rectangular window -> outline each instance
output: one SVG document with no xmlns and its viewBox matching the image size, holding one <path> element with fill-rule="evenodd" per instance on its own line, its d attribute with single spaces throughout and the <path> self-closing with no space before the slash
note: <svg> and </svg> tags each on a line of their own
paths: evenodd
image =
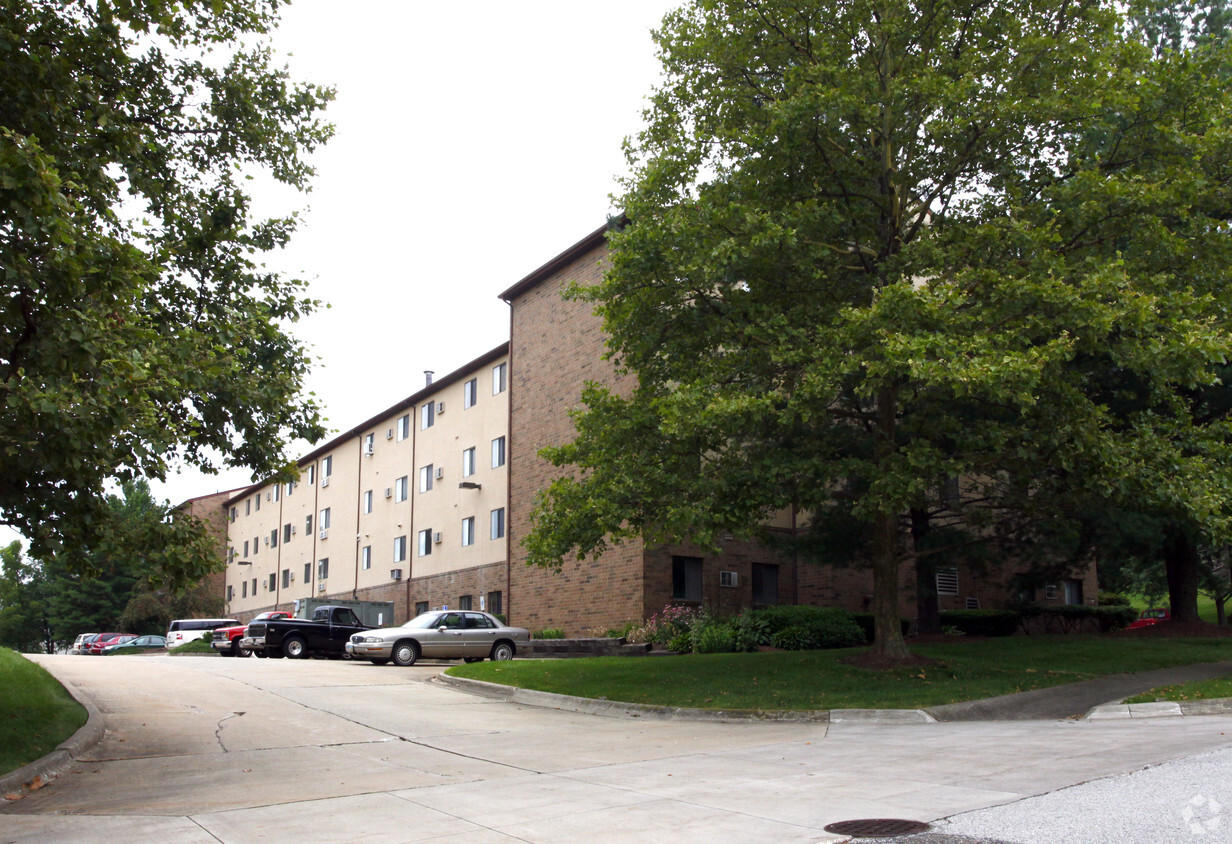
<svg viewBox="0 0 1232 844">
<path fill-rule="evenodd" d="M 242 582 L 241 597 L 246 599 L 248 587 L 247 580 Z"/>
<path fill-rule="evenodd" d="M 464 409 L 468 409 L 477 403 L 477 378 L 473 378 L 465 382 L 464 387 L 464 399 L 463 403 Z"/>
<path fill-rule="evenodd" d="M 295 482 L 287 482 L 285 486 L 285 492 L 288 497 L 293 493 L 295 486 Z"/>
<path fill-rule="evenodd" d="M 408 438 L 409 436 L 410 415 L 407 414 L 400 417 L 397 422 L 397 441 L 400 442 Z"/>
<path fill-rule="evenodd" d="M 270 534 L 269 543 L 272 548 L 278 548 L 279 533 L 278 529 L 273 529 Z"/>
<path fill-rule="evenodd" d="M 475 448 L 471 447 L 463 450 L 462 473 L 463 477 L 469 477 L 475 474 L 476 469 L 475 452 Z"/>
<path fill-rule="evenodd" d="M 394 562 L 404 562 L 407 558 L 407 536 L 404 535 L 394 538 L 393 559 Z"/>
<path fill-rule="evenodd" d="M 432 533 L 431 529 L 426 529 L 418 532 L 417 538 L 418 542 L 417 552 L 420 557 L 430 555 L 432 551 Z"/>
<path fill-rule="evenodd" d="M 365 546 L 361 549 L 361 568 L 364 570 L 371 570 L 371 545 Z"/>
<path fill-rule="evenodd" d="M 373 490 L 368 490 L 363 493 L 363 499 L 362 510 L 363 514 L 369 514 L 372 512 L 373 504 Z"/>
<path fill-rule="evenodd" d="M 494 591 L 487 593 L 486 597 L 487 611 L 491 614 L 499 616 L 503 613 L 503 604 L 502 600 L 503 596 L 501 591 Z"/>
<path fill-rule="evenodd" d="M 425 601 L 416 602 L 415 607 L 415 612 L 416 616 L 424 614 L 429 611 L 429 602 Z"/>
<path fill-rule="evenodd" d="M 254 577 L 251 582 L 251 593 L 254 598 L 257 596 L 257 591 L 258 578 Z"/>
<path fill-rule="evenodd" d="M 409 478 L 406 476 L 401 476 L 395 482 L 395 502 L 401 502 L 406 501 L 409 496 L 408 490 L 409 488 Z"/>
<path fill-rule="evenodd" d="M 702 559 L 695 557 L 673 556 L 672 587 L 672 598 L 678 600 L 700 602 L 702 598 Z"/>
<path fill-rule="evenodd" d="M 754 605 L 765 606 L 778 604 L 778 581 L 779 569 L 777 565 L 769 564 L 753 563 L 751 572 L 752 580 L 752 601 Z"/>
<path fill-rule="evenodd" d="M 252 548 L 252 552 L 254 556 L 259 553 L 260 543 L 260 537 L 255 535 L 252 541 L 253 546 Z"/>
<path fill-rule="evenodd" d="M 249 556 L 249 541 L 245 539 L 243 549 L 243 555 L 245 558 Z"/>
<path fill-rule="evenodd" d="M 323 558 L 318 561 L 317 580 L 325 580 L 328 578 L 329 568 L 329 558 Z"/>
<path fill-rule="evenodd" d="M 957 596 L 959 593 L 959 586 L 957 569 L 953 567 L 936 569 L 935 576 L 937 592 L 938 596 Z"/>
<path fill-rule="evenodd" d="M 304 564 L 304 585 L 306 586 L 310 585 L 312 577 L 311 563 L 309 562 Z"/>
<path fill-rule="evenodd" d="M 322 470 L 323 482 L 329 478 L 332 474 L 332 456 L 326 456 L 322 462 Z"/>
<path fill-rule="evenodd" d="M 419 491 L 423 493 L 431 490 L 433 486 L 433 465 L 429 464 L 419 469 Z"/>
<path fill-rule="evenodd" d="M 315 464 L 307 466 L 307 483 L 311 486 L 315 484 L 316 470 Z"/>
<path fill-rule="evenodd" d="M 283 529 L 283 540 L 284 544 L 290 541 L 292 535 L 293 527 L 290 523 L 285 523 Z"/>
<path fill-rule="evenodd" d="M 233 524 L 237 520 L 238 516 L 238 510 L 235 506 L 230 509 L 230 520 Z"/>
<path fill-rule="evenodd" d="M 505 508 L 499 508 L 491 511 L 490 516 L 490 539 L 495 540 L 504 538 L 505 532 Z"/>
<path fill-rule="evenodd" d="M 474 544 L 475 535 L 474 524 L 474 517 L 467 517 L 462 520 L 461 543 L 464 548 Z"/>
<path fill-rule="evenodd" d="M 421 406 L 420 414 L 421 416 L 421 430 L 425 430 L 433 426 L 435 414 L 435 402 L 430 401 Z"/>
<path fill-rule="evenodd" d="M 231 602 L 233 599 L 233 585 L 228 585 L 226 588 L 226 598 L 227 602 Z"/>
<path fill-rule="evenodd" d="M 255 500 L 255 508 L 254 506 L 255 511 L 259 512 L 261 505 L 261 496 L 259 492 L 254 498 Z"/>
<path fill-rule="evenodd" d="M 331 518 L 330 520 L 331 508 L 325 508 L 320 511 L 319 526 L 320 530 L 327 530 L 330 526 Z"/>
<path fill-rule="evenodd" d="M 277 584 L 275 572 L 269 575 L 269 580 L 268 591 L 276 591 Z"/>
<path fill-rule="evenodd" d="M 375 451 L 375 432 L 365 434 L 363 446 L 363 453 L 368 456 L 372 456 Z"/>
<path fill-rule="evenodd" d="M 502 436 L 492 440 L 491 445 L 491 468 L 498 468 L 504 465 L 506 460 L 505 447 L 505 437 Z"/>
<path fill-rule="evenodd" d="M 504 391 L 507 387 L 507 363 L 501 363 L 494 367 L 492 371 L 492 394 L 496 395 Z"/>
<path fill-rule="evenodd" d="M 1063 581 L 1064 593 L 1064 603 L 1068 605 L 1082 605 L 1084 602 L 1083 589 L 1083 581 L 1076 579 L 1067 579 Z"/>
<path fill-rule="evenodd" d="M 281 586 L 283 590 L 288 589 L 290 584 L 290 569 L 282 569 L 281 578 L 282 581 Z"/>
<path fill-rule="evenodd" d="M 281 486 L 280 484 L 275 484 L 273 491 L 273 500 L 276 502 L 280 500 Z"/>
<path fill-rule="evenodd" d="M 468 611 L 472 609 L 472 595 L 463 595 L 459 597 L 459 602 L 458 606 L 459 610 Z"/>
<path fill-rule="evenodd" d="M 246 499 L 245 504 L 245 514 L 246 516 L 251 514 L 251 499 Z"/>
<path fill-rule="evenodd" d="M 307 514 L 305 521 L 305 527 L 306 535 L 311 535 L 313 528 L 313 517 L 311 514 Z"/>
</svg>

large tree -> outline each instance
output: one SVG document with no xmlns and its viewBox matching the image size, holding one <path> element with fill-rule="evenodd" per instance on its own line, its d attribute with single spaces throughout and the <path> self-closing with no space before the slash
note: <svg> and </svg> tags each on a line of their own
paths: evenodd
<svg viewBox="0 0 1232 844">
<path fill-rule="evenodd" d="M 143 477 L 161 479 L 178 462 L 213 471 L 225 466 L 249 466 L 255 475 L 277 475 L 289 466 L 284 444 L 293 436 L 314 440 L 323 434 L 317 404 L 301 395 L 308 357 L 287 327 L 315 307 L 301 283 L 265 270 L 260 254 L 285 245 L 295 226 L 294 216 L 260 219 L 253 211 L 247 180 L 267 177 L 304 191 L 311 171 L 305 157 L 333 131 L 321 118 L 332 91 L 292 82 L 272 61 L 269 39 L 281 0 L 0 0 L 0 520 L 30 537 L 36 556 L 93 545 L 99 536 L 108 481 Z M 209 565 L 199 559 L 179 573 L 192 580 Z"/>
<path fill-rule="evenodd" d="M 558 566 L 565 553 L 597 554 L 610 539 L 639 534 L 655 542 L 684 536 L 711 545 L 721 531 L 748 533 L 777 509 L 794 506 L 819 524 L 854 523 L 868 538 L 879 657 L 907 657 L 899 629 L 898 569 L 915 557 L 910 514 L 928 506 L 938 485 L 952 478 L 969 527 L 989 532 L 1006 512 L 1019 532 L 1081 502 L 1130 500 L 1182 514 L 1212 533 L 1223 528 L 1228 464 L 1223 420 L 1196 420 L 1190 395 L 1218 380 L 1214 367 L 1232 351 L 1226 320 L 1227 212 L 1232 173 L 1224 51 L 1155 54 L 1135 35 L 1114 3 L 1036 0 L 793 2 L 789 0 L 698 0 L 667 17 L 657 36 L 666 79 L 652 97 L 646 129 L 627 146 L 634 171 L 622 199 L 629 224 L 612 235 L 613 261 L 602 285 L 573 295 L 591 297 L 605 321 L 614 361 L 638 376 L 634 394 L 620 397 L 595 384 L 586 392 L 574 442 L 548 452 L 553 461 L 579 469 L 547 490 L 527 542 L 532 562 Z"/>
</svg>

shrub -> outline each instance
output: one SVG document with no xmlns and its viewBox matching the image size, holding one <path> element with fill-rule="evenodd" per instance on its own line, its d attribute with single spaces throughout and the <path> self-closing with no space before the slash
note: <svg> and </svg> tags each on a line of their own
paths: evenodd
<svg viewBox="0 0 1232 844">
<path fill-rule="evenodd" d="M 690 634 L 691 645 L 693 652 L 701 654 L 732 652 L 736 650 L 735 643 L 735 636 L 730 625 L 725 622 L 711 620 L 694 627 Z"/>
<path fill-rule="evenodd" d="M 780 629 L 772 635 L 771 644 L 779 650 L 801 650 L 806 648 L 806 636 L 803 628 L 794 625 Z"/>
<path fill-rule="evenodd" d="M 675 653 L 688 653 L 692 651 L 692 643 L 691 634 L 687 633 L 680 633 L 664 644 L 665 648 Z"/>
<path fill-rule="evenodd" d="M 1131 602 L 1128 597 L 1122 594 L 1113 592 L 1098 592 L 1098 604 L 1101 606 L 1129 606 Z"/>
<path fill-rule="evenodd" d="M 561 629 L 555 628 L 550 628 L 534 633 L 532 638 L 537 639 L 564 639 L 565 637 L 564 633 Z"/>
<path fill-rule="evenodd" d="M 801 647 L 808 649 L 822 649 L 848 647 L 865 643 L 863 632 L 850 613 L 842 609 L 793 605 L 769 607 L 753 611 L 754 615 L 765 623 L 773 644 L 775 634 L 790 627 L 798 628 L 803 640 Z"/>
<path fill-rule="evenodd" d="M 988 610 L 964 610 L 944 611 L 940 613 L 940 621 L 943 627 L 952 627 L 960 631 L 965 635 L 990 637 L 1015 635 L 1023 618 L 1020 613 L 1010 610 Z"/>
<path fill-rule="evenodd" d="M 642 626 L 631 629 L 627 636 L 628 641 L 636 643 L 649 643 L 671 648 L 669 643 L 681 634 L 687 634 L 693 625 L 702 615 L 701 608 L 685 607 L 669 605 L 649 619 Z"/>
<path fill-rule="evenodd" d="M 771 632 L 768 622 L 753 611 L 745 610 L 728 622 L 733 634 L 733 650 L 740 652 L 754 651 L 758 646 L 770 643 Z"/>
</svg>

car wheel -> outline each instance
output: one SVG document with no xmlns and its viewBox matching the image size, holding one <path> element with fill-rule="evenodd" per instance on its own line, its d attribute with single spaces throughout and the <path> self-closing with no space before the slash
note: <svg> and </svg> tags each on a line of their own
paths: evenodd
<svg viewBox="0 0 1232 844">
<path fill-rule="evenodd" d="M 394 647 L 391 656 L 393 662 L 397 665 L 405 667 L 414 665 L 419 657 L 419 649 L 416 643 L 412 641 L 403 641 L 397 643 Z"/>
<path fill-rule="evenodd" d="M 301 637 L 297 636 L 290 636 L 284 640 L 282 649 L 286 656 L 291 659 L 300 659 L 305 658 L 309 655 L 305 640 Z"/>
<path fill-rule="evenodd" d="M 389 663 L 390 660 L 385 658 L 374 658 L 369 661 L 374 665 L 379 666 L 383 666 Z"/>
<path fill-rule="evenodd" d="M 490 656 L 491 661 L 505 661 L 513 659 L 515 651 L 514 647 L 511 643 L 502 641 L 495 644 L 492 649 Z"/>
<path fill-rule="evenodd" d="M 467 657 L 463 659 L 465 663 L 469 664 L 483 661 L 483 657 Z"/>
<path fill-rule="evenodd" d="M 263 649 L 250 649 L 250 654 L 251 654 L 258 658 L 266 658 L 268 653 Z"/>
<path fill-rule="evenodd" d="M 238 638 L 232 640 L 230 646 L 230 656 L 237 657 L 246 656 L 246 654 L 241 650 Z"/>
<path fill-rule="evenodd" d="M 237 657 L 248 658 L 254 656 L 254 651 L 250 648 L 245 647 L 237 645 Z"/>
</svg>

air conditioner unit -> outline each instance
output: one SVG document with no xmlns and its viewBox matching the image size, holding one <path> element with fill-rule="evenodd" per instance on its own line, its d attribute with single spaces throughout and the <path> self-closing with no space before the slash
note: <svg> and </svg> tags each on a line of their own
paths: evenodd
<svg viewBox="0 0 1232 844">
<path fill-rule="evenodd" d="M 330 480 L 330 476 L 324 476 L 321 482 L 321 487 L 328 487 Z"/>
<path fill-rule="evenodd" d="M 366 456 L 373 456 L 375 447 L 373 442 L 368 442 L 365 444 L 365 448 L 364 452 Z"/>
<path fill-rule="evenodd" d="M 319 582 L 317 588 L 318 592 L 322 592 L 326 590 L 326 583 L 322 582 Z"/>
<path fill-rule="evenodd" d="M 296 535 L 297 531 L 297 528 L 293 525 L 292 524 L 290 531 L 290 532 L 292 536 Z"/>
<path fill-rule="evenodd" d="M 391 570 L 390 575 L 391 579 L 397 581 L 402 579 L 403 569 L 397 568 Z"/>
<path fill-rule="evenodd" d="M 322 541 L 328 538 L 328 528 L 322 528 L 320 531 L 319 536 Z"/>
<path fill-rule="evenodd" d="M 393 490 L 392 487 L 385 488 L 384 498 L 391 498 L 393 494 Z"/>
<path fill-rule="evenodd" d="M 737 587 L 739 582 L 738 573 L 733 571 L 720 571 L 720 587 Z"/>
<path fill-rule="evenodd" d="M 268 537 L 264 537 L 264 544 L 269 547 L 270 542 L 270 538 L 267 536 Z"/>
<path fill-rule="evenodd" d="M 442 541 L 442 532 L 436 531 L 433 535 L 433 542 L 436 544 L 440 544 Z"/>
<path fill-rule="evenodd" d="M 271 500 L 272 493 L 267 491 L 266 494 L 266 500 L 269 501 Z"/>
<path fill-rule="evenodd" d="M 439 480 L 443 478 L 444 472 L 443 467 L 437 467 L 435 470 L 435 478 Z"/>
<path fill-rule="evenodd" d="M 386 439 L 394 439 L 394 428 L 388 428 L 386 435 Z"/>
<path fill-rule="evenodd" d="M 442 414 L 445 409 L 445 405 L 443 401 L 437 403 L 436 410 L 436 414 Z"/>
</svg>

